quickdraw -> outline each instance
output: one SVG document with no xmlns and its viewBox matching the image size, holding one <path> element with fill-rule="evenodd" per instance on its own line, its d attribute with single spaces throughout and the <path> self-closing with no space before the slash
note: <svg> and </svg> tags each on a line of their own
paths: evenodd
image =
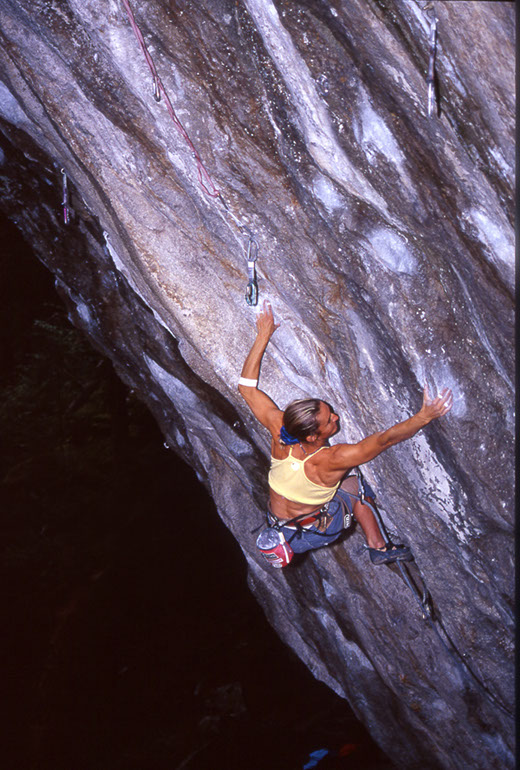
<svg viewBox="0 0 520 770">
<path fill-rule="evenodd" d="M 233 220 L 239 229 L 244 232 L 248 239 L 245 253 L 246 253 L 248 276 L 248 283 L 246 289 L 245 298 L 248 305 L 255 306 L 258 304 L 258 287 L 256 271 L 256 264 L 258 257 L 258 244 L 254 234 L 247 225 L 242 222 L 233 214 L 223 196 L 219 194 L 219 199 L 223 206 L 226 212 Z"/>
<path fill-rule="evenodd" d="M 128 0 L 122 0 L 124 6 L 127 12 L 128 17 L 133 30 L 152 75 L 153 81 L 153 96 L 158 103 L 162 97 L 172 120 L 176 128 L 188 145 L 191 151 L 197 166 L 200 185 L 206 194 L 211 197 L 216 198 L 220 195 L 194 145 L 174 109 L 167 92 L 158 73 L 153 59 L 147 48 L 142 32 L 136 22 L 132 9 Z"/>
<path fill-rule="evenodd" d="M 258 255 L 258 246 L 256 241 L 252 235 L 249 236 L 247 254 L 248 280 L 245 297 L 248 305 L 252 306 L 256 306 L 258 302 L 258 288 L 256 272 L 256 263 Z"/>
<path fill-rule="evenodd" d="M 432 18 L 433 4 L 428 4 L 423 8 L 427 13 L 428 17 L 431 19 L 429 37 L 429 61 L 426 81 L 428 86 L 428 116 L 431 117 L 434 113 L 438 115 L 438 104 L 436 110 L 436 74 L 435 70 L 436 48 L 437 26 L 438 19 L 434 16 Z"/>
<path fill-rule="evenodd" d="M 430 52 L 427 78 L 428 90 L 428 115 L 431 117 L 434 112 L 434 109 L 436 100 L 435 95 L 435 68 L 436 46 L 437 18 L 434 18 L 430 27 Z"/>
<path fill-rule="evenodd" d="M 67 175 L 64 169 L 62 167 L 61 171 L 62 177 L 62 204 L 63 216 L 64 224 L 68 225 L 70 221 L 69 197 L 68 188 L 68 184 Z"/>
<path fill-rule="evenodd" d="M 482 692 L 486 698 L 492 702 L 508 715 L 513 716 L 512 712 L 488 689 L 474 672 L 459 651 L 440 620 L 435 613 L 433 603 L 419 568 L 415 565 L 422 588 L 417 588 L 413 581 L 408 565 L 396 560 L 397 566 L 406 584 L 421 608 L 423 618 L 430 626 L 437 636 L 455 664 L 462 673 L 469 674 L 472 680 Z M 360 468 L 355 468 L 358 479 L 359 498 L 362 503 L 369 506 L 376 517 L 386 544 L 390 542 L 389 536 L 375 503 L 370 503 L 365 494 L 363 476 Z"/>
<path fill-rule="evenodd" d="M 258 255 L 258 245 L 253 234 L 246 226 L 242 225 L 232 213 L 219 190 L 214 183 L 189 135 L 177 115 L 155 65 L 154 61 L 148 49 L 142 33 L 135 19 L 129 0 L 122 0 L 136 38 L 151 72 L 153 83 L 153 96 L 157 102 L 163 101 L 176 128 L 188 145 L 197 167 L 199 183 L 205 194 L 212 198 L 220 200 L 237 225 L 248 234 L 247 259 L 248 282 L 245 296 L 247 304 L 251 306 L 256 306 L 258 302 L 258 286 L 256 272 L 256 263 Z"/>
<path fill-rule="evenodd" d="M 424 581 L 419 571 L 420 584 L 422 584 L 419 590 L 412 580 L 408 567 L 402 561 L 396 561 L 395 563 L 398 567 L 401 574 L 406 584 L 410 589 L 415 599 L 418 603 L 421 609 L 423 619 L 431 618 L 433 614 L 433 610 L 431 601 Z M 356 473 L 358 480 L 359 499 L 361 503 L 368 506 L 374 514 L 378 523 L 386 545 L 391 544 L 391 540 L 375 502 L 370 502 L 366 496 L 364 485 L 364 478 L 360 469 L 356 467 Z"/>
</svg>

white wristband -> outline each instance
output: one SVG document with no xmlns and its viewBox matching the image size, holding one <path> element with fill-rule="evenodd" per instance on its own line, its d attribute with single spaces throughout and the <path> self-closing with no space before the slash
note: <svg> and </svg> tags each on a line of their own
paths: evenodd
<svg viewBox="0 0 520 770">
<path fill-rule="evenodd" d="M 258 379 L 250 379 L 242 377 L 239 380 L 239 385 L 241 385 L 249 387 L 257 387 L 258 383 Z"/>
</svg>

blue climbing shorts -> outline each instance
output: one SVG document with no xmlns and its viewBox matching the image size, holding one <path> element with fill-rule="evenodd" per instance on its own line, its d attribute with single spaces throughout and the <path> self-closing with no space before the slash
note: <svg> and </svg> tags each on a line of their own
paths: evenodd
<svg viewBox="0 0 520 770">
<path fill-rule="evenodd" d="M 327 513 L 333 517 L 325 532 L 318 532 L 320 524 L 319 520 L 315 523 L 308 526 L 287 525 L 279 528 L 295 553 L 301 553 L 332 544 L 339 538 L 344 528 L 344 505 L 352 516 L 353 512 L 353 502 L 354 498 L 342 489 L 338 489 L 333 499 L 329 502 Z M 364 484 L 366 496 L 374 498 L 374 492 L 365 480 Z M 269 514 L 270 522 L 274 518 Z"/>
</svg>

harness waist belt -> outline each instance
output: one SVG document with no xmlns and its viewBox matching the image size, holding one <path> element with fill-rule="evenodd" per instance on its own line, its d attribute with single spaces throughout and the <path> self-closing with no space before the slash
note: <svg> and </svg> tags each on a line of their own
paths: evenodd
<svg viewBox="0 0 520 770">
<path fill-rule="evenodd" d="M 297 516 L 292 519 L 281 519 L 275 516 L 269 511 L 267 516 L 277 524 L 289 529 L 297 529 L 299 525 L 304 527 L 311 525 L 317 521 L 319 521 L 320 515 L 327 512 L 328 507 L 328 502 L 315 513 L 311 513 L 303 518 Z M 296 519 L 297 524 L 289 524 Z"/>
</svg>

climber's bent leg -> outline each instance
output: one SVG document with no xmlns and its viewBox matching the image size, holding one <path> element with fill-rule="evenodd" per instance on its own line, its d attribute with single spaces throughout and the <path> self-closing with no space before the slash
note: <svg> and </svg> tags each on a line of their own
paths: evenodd
<svg viewBox="0 0 520 770">
<path fill-rule="evenodd" d="M 344 529 L 345 508 L 351 513 L 360 524 L 365 536 L 370 552 L 371 561 L 376 564 L 411 558 L 410 550 L 405 546 L 389 544 L 387 547 L 376 518 L 371 508 L 363 504 L 356 498 L 358 494 L 358 485 L 356 477 L 350 477 L 342 483 L 335 496 L 329 503 L 326 518 L 321 516 L 321 521 L 306 526 L 287 525 L 280 528 L 295 553 L 302 553 L 332 544 L 339 538 Z M 365 482 L 365 490 L 367 499 L 372 502 L 376 496 L 369 485 Z M 269 514 L 274 523 L 275 519 Z"/>
<path fill-rule="evenodd" d="M 358 500 L 353 499 L 353 511 L 354 517 L 361 527 L 365 536 L 367 543 L 370 548 L 383 548 L 385 545 L 385 541 L 380 530 L 377 520 L 373 512 L 369 506 L 363 504 Z M 341 483 L 340 488 L 354 495 L 358 495 L 358 482 L 356 476 L 351 476 Z M 367 496 L 372 503 L 372 497 L 368 495 L 373 492 L 367 484 Z"/>
<path fill-rule="evenodd" d="M 359 500 L 355 500 L 353 507 L 354 517 L 360 524 L 365 536 L 372 563 L 376 565 L 390 563 L 397 561 L 412 561 L 413 556 L 409 547 L 404 545 L 391 543 L 386 544 L 382 534 L 377 520 L 370 506 L 364 504 Z M 340 489 L 355 495 L 358 495 L 358 486 L 357 477 L 348 477 L 341 485 Z M 375 494 L 365 480 L 365 496 L 370 503 L 374 504 Z"/>
</svg>

